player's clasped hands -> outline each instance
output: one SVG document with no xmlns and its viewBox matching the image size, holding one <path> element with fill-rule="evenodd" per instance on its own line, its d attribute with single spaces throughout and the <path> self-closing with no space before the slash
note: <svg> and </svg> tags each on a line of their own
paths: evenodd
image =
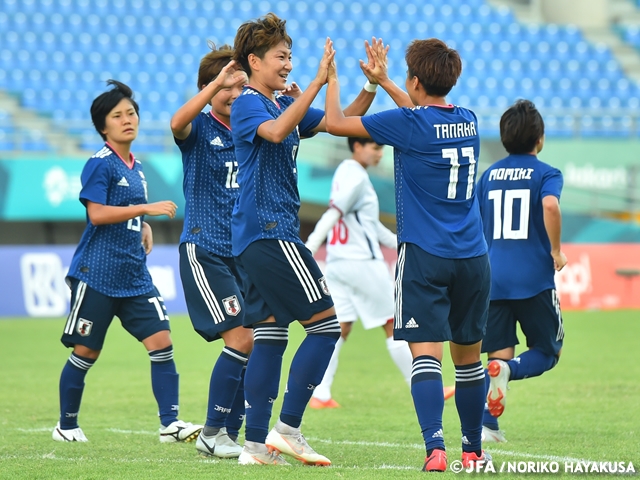
<svg viewBox="0 0 640 480">
<path fill-rule="evenodd" d="M 383 40 L 380 38 L 372 37 L 371 45 L 366 39 L 364 43 L 367 58 L 367 62 L 360 60 L 360 67 L 371 84 L 379 84 L 383 82 L 388 78 L 387 67 L 387 56 L 389 48 L 389 45 L 385 46 Z"/>
<path fill-rule="evenodd" d="M 147 204 L 147 210 L 146 215 L 153 216 L 158 216 L 165 215 L 172 219 L 174 218 L 178 207 L 173 201 L 166 200 Z"/>
</svg>

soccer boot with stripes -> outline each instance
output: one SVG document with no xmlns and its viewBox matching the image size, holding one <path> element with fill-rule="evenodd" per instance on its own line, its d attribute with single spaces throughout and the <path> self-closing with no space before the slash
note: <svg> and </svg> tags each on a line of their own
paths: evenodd
<svg viewBox="0 0 640 480">
<path fill-rule="evenodd" d="M 243 449 L 238 458 L 238 463 L 241 465 L 277 465 L 290 466 L 290 464 L 276 451 L 263 444 L 255 443 L 257 442 L 246 441 Z"/>
<path fill-rule="evenodd" d="M 482 443 L 503 443 L 508 442 L 503 431 L 498 429 L 493 429 L 483 425 L 482 432 Z"/>
<path fill-rule="evenodd" d="M 60 428 L 60 423 L 58 422 L 52 433 L 53 440 L 63 442 L 88 442 L 88 440 L 84 434 L 81 428 L 77 428 L 64 430 Z"/>
<path fill-rule="evenodd" d="M 166 427 L 162 426 L 159 430 L 160 443 L 190 442 L 196 439 L 204 426 L 182 421 L 183 420 L 176 420 Z"/>
<path fill-rule="evenodd" d="M 447 468 L 447 456 L 445 451 L 440 449 L 433 449 L 431 455 L 425 458 L 425 462 L 422 471 L 429 472 L 445 472 Z"/>
<path fill-rule="evenodd" d="M 244 449 L 230 438 L 225 427 L 221 427 L 216 435 L 210 436 L 204 435 L 204 430 L 200 432 L 196 442 L 196 449 L 201 455 L 208 456 L 213 456 L 221 458 L 238 458 L 243 450 Z"/>
<path fill-rule="evenodd" d="M 474 452 L 462 452 L 462 467 L 465 469 L 474 468 L 472 469 L 480 468 L 487 463 L 492 461 L 491 455 L 483 450 L 480 457 Z"/>
<path fill-rule="evenodd" d="M 487 367 L 487 371 L 490 377 L 490 383 L 489 390 L 487 394 L 487 406 L 489 411 L 492 416 L 497 418 L 503 414 L 506 404 L 506 397 L 510 375 L 510 368 L 507 362 L 500 360 L 492 360 Z"/>
<path fill-rule="evenodd" d="M 269 433 L 266 439 L 266 443 L 267 447 L 290 456 L 291 456 L 307 465 L 326 466 L 330 466 L 331 462 L 328 458 L 315 452 L 309 445 L 304 437 L 301 433 L 299 428 L 295 428 L 288 426 L 279 420 Z"/>
</svg>

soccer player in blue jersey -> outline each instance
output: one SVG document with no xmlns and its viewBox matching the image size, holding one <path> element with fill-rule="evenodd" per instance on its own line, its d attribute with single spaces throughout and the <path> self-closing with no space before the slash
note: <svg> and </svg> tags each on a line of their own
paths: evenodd
<svg viewBox="0 0 640 480">
<path fill-rule="evenodd" d="M 407 75 L 404 93 L 386 76 L 375 73 L 377 82 L 399 103 L 407 106 L 363 117 L 345 117 L 340 108 L 338 79 L 335 62 L 330 66 L 326 102 L 327 131 L 336 135 L 372 138 L 376 143 L 394 146 L 397 231 L 399 248 L 396 275 L 394 338 L 408 341 L 413 356 L 412 383 L 411 389 L 427 452 L 423 471 L 446 471 L 447 464 L 442 425 L 444 401 L 441 367 L 444 341 L 448 341 L 456 373 L 455 400 L 462 428 L 462 463 L 466 468 L 489 458 L 481 446 L 482 420 L 485 392 L 484 370 L 479 356 L 486 323 L 490 283 L 490 268 L 475 188 L 475 177 L 480 145 L 475 114 L 470 110 L 447 103 L 445 97 L 456 83 L 462 68 L 459 54 L 438 39 L 414 40 L 406 50 Z M 374 53 L 377 70 L 382 58 Z"/>
<path fill-rule="evenodd" d="M 177 111 L 171 120 L 171 128 L 176 142 L 182 153 L 184 175 L 183 188 L 186 202 L 184 227 L 180 240 L 180 270 L 187 306 L 194 329 L 208 342 L 222 338 L 225 345 L 213 368 L 210 380 L 206 423 L 196 442 L 196 449 L 204 455 L 226 458 L 238 457 L 243 449 L 236 441 L 245 414 L 244 399 L 244 372 L 253 344 L 253 333 L 243 327 L 244 307 L 241 284 L 231 251 L 231 212 L 238 193 L 237 166 L 230 125 L 231 104 L 238 97 L 247 78 L 245 73 L 234 68 L 232 47 L 225 45 L 218 49 L 210 43 L 211 51 L 203 57 L 200 63 L 197 83 L 200 91 Z M 211 108 L 206 113 L 201 110 L 208 104 Z"/>
<path fill-rule="evenodd" d="M 561 231 L 562 223 L 559 202 L 564 178 L 559 170 L 537 159 L 544 143 L 544 121 L 533 103 L 527 100 L 519 100 L 501 116 L 500 127 L 501 140 L 509 156 L 491 165 L 485 172 L 478 183 L 477 192 L 488 246 L 492 272 L 491 299 L 486 333 L 481 349 L 488 354 L 487 401 L 483 425 L 484 441 L 506 441 L 496 419 L 505 411 L 507 382 L 538 376 L 554 367 L 559 360 L 564 336 L 564 331 L 560 306 L 554 283 L 554 274 L 565 266 L 567 260 L 561 249 Z M 517 321 L 526 338 L 528 350 L 514 358 L 515 346 L 519 343 L 516 332 Z"/>
<path fill-rule="evenodd" d="M 271 13 L 257 20 L 246 22 L 238 30 L 234 41 L 235 59 L 248 74 L 249 83 L 233 104 L 231 115 L 232 134 L 236 150 L 240 191 L 232 216 L 233 253 L 243 278 L 245 298 L 245 326 L 253 326 L 254 348 L 248 363 L 245 380 L 246 416 L 246 440 L 239 464 L 287 464 L 280 452 L 312 465 L 330 465 L 330 460 L 314 451 L 299 432 L 303 413 L 316 385 L 320 383 L 340 334 L 340 328 L 325 278 L 299 235 L 299 217 L 300 198 L 298 193 L 296 158 L 300 139 L 325 130 L 324 112 L 309 107 L 325 82 L 332 54 L 325 51 L 316 77 L 297 99 L 276 93 L 284 89 L 292 68 L 291 57 L 292 41 L 285 29 L 285 21 Z M 277 397 L 283 357 L 287 344 L 289 323 L 299 320 L 307 334 L 292 360 L 280 418 L 269 433 L 269 424 L 273 403 Z M 364 113 L 373 100 L 374 94 L 364 89 L 349 108 L 354 113 Z"/>
<path fill-rule="evenodd" d="M 70 265 L 67 280 L 72 292 L 71 309 L 61 340 L 66 347 L 72 347 L 73 351 L 62 371 L 60 382 L 60 419 L 52 434 L 55 441 L 88 441 L 78 424 L 78 415 L 87 372 L 99 357 L 107 331 L 115 315 L 119 318 L 124 328 L 144 345 L 150 356 L 152 390 L 157 401 L 161 425 L 159 433 L 161 442 L 193 441 L 203 427 L 178 420 L 179 377 L 175 367 L 168 315 L 162 297 L 154 285 L 146 265 L 146 256 L 152 249 L 152 230 L 144 221 L 145 215 L 174 217 L 177 207 L 171 200 L 147 204 L 147 185 L 141 163 L 131 154 L 131 145 L 138 133 L 138 106 L 129 87 L 111 79 L 108 83 L 114 87 L 96 98 L 91 105 L 91 115 L 94 126 L 105 142 L 104 146 L 88 160 L 82 171 L 80 200 L 86 208 L 88 222 Z"/>
</svg>

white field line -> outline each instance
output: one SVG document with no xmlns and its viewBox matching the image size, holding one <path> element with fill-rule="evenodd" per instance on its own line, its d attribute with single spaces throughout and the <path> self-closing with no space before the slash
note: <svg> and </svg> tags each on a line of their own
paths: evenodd
<svg viewBox="0 0 640 480">
<path fill-rule="evenodd" d="M 490 453 L 511 457 L 545 461 L 570 462 L 597 462 L 593 460 L 563 456 L 535 454 L 506 450 L 490 446 L 485 449 Z M 311 441 L 335 445 L 362 446 L 380 448 L 394 448 L 424 450 L 424 444 L 407 444 L 383 442 L 356 441 L 344 440 L 335 440 L 312 437 L 306 437 Z M 158 435 L 158 431 L 132 430 L 112 428 L 104 429 L 112 433 L 142 435 Z M 19 428 L 15 430 L 25 433 L 30 433 L 51 432 L 52 428 L 46 427 L 29 429 Z M 416 468 L 412 466 L 384 465 L 370 468 L 377 469 L 392 469 L 397 470 Z M 69 458 L 47 457 L 46 455 L 41 457 L 32 457 L 33 459 L 50 458 L 61 460 L 74 460 Z M 0 457 L 0 459 L 21 458 L 26 458 L 22 456 L 5 455 Z M 130 462 L 134 462 L 138 460 L 120 459 L 116 461 Z M 363 469 L 366 467 L 345 467 L 339 468 L 350 468 Z M 215 463 L 215 460 L 201 460 Z M 171 462 L 176 462 L 181 463 L 181 461 L 171 460 Z"/>
</svg>

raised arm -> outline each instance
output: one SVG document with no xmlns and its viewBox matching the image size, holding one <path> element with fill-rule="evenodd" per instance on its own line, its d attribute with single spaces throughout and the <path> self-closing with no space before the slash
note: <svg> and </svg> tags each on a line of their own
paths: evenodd
<svg viewBox="0 0 640 480">
<path fill-rule="evenodd" d="M 199 93 L 186 102 L 183 106 L 178 109 L 171 120 L 170 126 L 174 136 L 181 140 L 187 139 L 191 131 L 191 123 L 206 105 L 210 104 L 213 97 L 220 91 L 226 88 L 230 88 L 247 83 L 247 76 L 245 72 L 236 69 L 236 63 L 232 60 L 222 69 L 217 77 L 211 82 L 202 88 Z"/>
<path fill-rule="evenodd" d="M 327 81 L 327 71 L 330 64 L 333 60 L 335 53 L 333 49 L 331 40 L 327 38 L 323 55 L 316 76 L 307 88 L 277 119 L 264 122 L 258 127 L 257 132 L 260 137 L 273 143 L 281 143 L 296 127 L 303 119 L 316 96 Z"/>
<path fill-rule="evenodd" d="M 566 265 L 567 261 L 566 257 L 561 250 L 561 241 L 562 219 L 558 198 L 553 195 L 547 195 L 542 199 L 543 213 L 543 218 L 546 231 L 551 244 L 551 255 L 554 261 L 554 267 L 558 272 Z"/>
<path fill-rule="evenodd" d="M 337 67 L 334 59 L 331 63 L 328 70 L 328 84 L 325 105 L 325 117 L 326 131 L 332 135 L 341 136 L 350 136 L 366 138 L 372 138 L 369 134 L 362 123 L 360 116 L 355 116 L 345 117 L 340 104 L 340 88 L 338 80 Z"/>
<path fill-rule="evenodd" d="M 414 105 L 408 94 L 395 84 L 388 76 L 388 61 L 387 57 L 389 46 L 384 46 L 382 39 L 377 39 L 373 37 L 371 45 L 365 40 L 365 49 L 367 53 L 368 62 L 360 61 L 361 68 L 367 77 L 370 83 L 380 85 L 388 94 L 399 107 L 413 107 Z"/>
</svg>

